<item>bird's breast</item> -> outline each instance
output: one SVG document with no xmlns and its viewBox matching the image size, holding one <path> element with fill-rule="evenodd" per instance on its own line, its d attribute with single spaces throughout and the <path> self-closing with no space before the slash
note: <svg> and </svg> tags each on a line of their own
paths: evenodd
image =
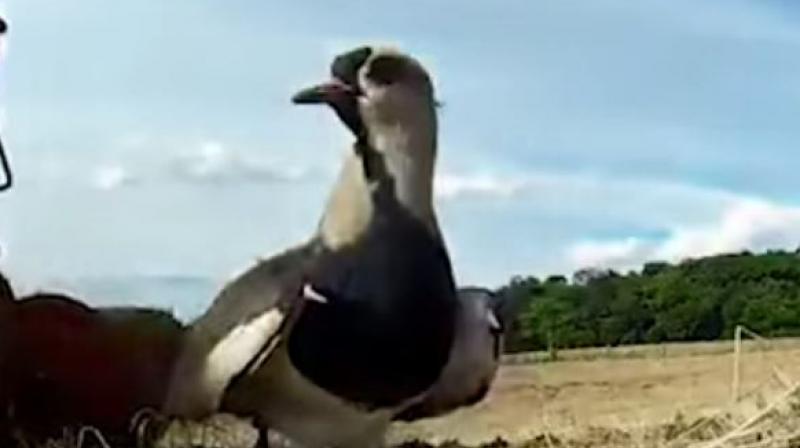
<svg viewBox="0 0 800 448">
<path fill-rule="evenodd" d="M 223 411 L 230 411 L 255 417 L 257 424 L 274 429 L 288 436 L 294 441 L 311 448 L 337 446 L 378 446 L 390 422 L 393 410 L 367 411 L 345 401 L 321 388 L 306 378 L 290 361 L 286 347 L 282 346 L 252 375 L 245 377 L 230 390 L 223 403 Z"/>
<path fill-rule="evenodd" d="M 289 337 L 289 355 L 300 372 L 316 384 L 335 395 L 370 408 L 392 407 L 422 393 L 435 382 L 448 358 L 453 338 L 456 300 L 450 264 L 446 251 L 439 241 L 414 220 L 405 225 L 396 219 L 384 228 L 373 229 L 363 241 L 324 260 L 311 276 L 314 288 L 328 299 L 327 303 L 309 303 Z"/>
</svg>

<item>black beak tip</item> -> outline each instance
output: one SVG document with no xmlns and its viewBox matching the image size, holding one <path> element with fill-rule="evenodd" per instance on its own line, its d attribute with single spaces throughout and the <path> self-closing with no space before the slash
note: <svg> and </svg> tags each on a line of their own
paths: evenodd
<svg viewBox="0 0 800 448">
<path fill-rule="evenodd" d="M 291 99 L 291 103 L 294 104 L 309 104 L 308 100 L 302 95 L 302 92 L 298 92 L 298 93 L 292 96 Z"/>
<path fill-rule="evenodd" d="M 8 27 L 6 21 L 2 18 L 0 18 L 0 34 L 5 34 L 7 31 Z"/>
<path fill-rule="evenodd" d="M 298 92 L 292 97 L 292 102 L 296 104 L 333 104 L 342 101 L 342 99 L 354 95 L 354 90 L 348 85 L 337 80 L 333 80 L 315 86 L 309 87 Z"/>
<path fill-rule="evenodd" d="M 319 104 L 325 102 L 324 96 L 317 90 L 313 88 L 308 88 L 310 89 L 305 89 L 298 92 L 291 97 L 291 102 L 298 105 L 313 104 Z"/>
</svg>

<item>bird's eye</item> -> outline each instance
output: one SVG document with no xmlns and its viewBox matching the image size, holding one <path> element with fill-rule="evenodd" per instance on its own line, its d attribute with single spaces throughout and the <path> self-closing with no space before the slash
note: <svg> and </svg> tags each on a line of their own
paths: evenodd
<svg viewBox="0 0 800 448">
<path fill-rule="evenodd" d="M 389 85 L 395 82 L 402 74 L 404 67 L 403 61 L 398 58 L 389 56 L 379 56 L 372 60 L 369 66 L 369 69 L 366 76 L 371 80 L 377 84 L 384 85 Z"/>
</svg>

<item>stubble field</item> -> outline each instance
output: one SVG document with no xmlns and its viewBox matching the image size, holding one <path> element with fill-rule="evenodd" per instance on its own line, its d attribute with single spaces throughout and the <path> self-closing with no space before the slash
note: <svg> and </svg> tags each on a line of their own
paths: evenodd
<svg viewBox="0 0 800 448">
<path fill-rule="evenodd" d="M 541 355 L 511 356 L 500 370 L 492 391 L 485 401 L 473 408 L 461 410 L 446 417 L 396 427 L 391 438 L 395 443 L 414 438 L 437 444 L 454 439 L 465 445 L 481 445 L 500 438 L 514 445 L 541 446 L 668 446 L 683 432 L 711 417 L 727 414 L 731 421 L 741 422 L 763 410 L 792 384 L 800 379 L 800 340 L 782 340 L 765 343 L 746 342 L 743 347 L 740 365 L 740 390 L 743 396 L 737 405 L 732 406 L 733 350 L 731 342 L 632 347 L 617 349 L 595 349 L 561 352 L 557 362 L 536 361 Z M 692 434 L 682 446 L 714 438 L 707 428 L 704 435 Z M 724 428 L 715 428 L 718 434 L 724 433 Z M 788 426 L 800 422 L 800 417 Z M 800 446 L 800 432 L 796 443 Z"/>
</svg>

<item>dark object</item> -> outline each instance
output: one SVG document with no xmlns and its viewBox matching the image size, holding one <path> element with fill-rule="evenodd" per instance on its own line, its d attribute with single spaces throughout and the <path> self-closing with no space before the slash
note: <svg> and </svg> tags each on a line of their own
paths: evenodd
<svg viewBox="0 0 800 448">
<path fill-rule="evenodd" d="M 301 91 L 293 97 L 292 101 L 297 104 L 306 104 L 327 103 L 332 107 L 339 118 L 355 136 L 359 142 L 366 142 L 366 131 L 358 109 L 357 99 L 362 93 L 358 83 L 358 72 L 372 54 L 372 50 L 367 47 L 361 47 L 336 57 L 331 67 L 331 73 L 333 80 Z"/>
<path fill-rule="evenodd" d="M 37 294 L 17 301 L 0 303 L 1 324 L 0 371 L 3 387 L 0 391 L 0 430 L 17 429 L 32 440 L 61 435 L 64 428 L 76 429 L 82 426 L 94 426 L 109 440 L 122 443 L 132 440 L 129 428 L 132 419 L 142 408 L 159 408 L 166 389 L 165 378 L 169 378 L 183 327 L 170 314 L 163 311 L 139 308 L 95 309 L 67 296 L 52 294 Z M 0 444 L 4 436 L 9 434 L 0 434 Z"/>
<path fill-rule="evenodd" d="M 425 398 L 394 417 L 397 421 L 411 421 L 443 415 L 462 407 L 474 405 L 486 396 L 494 379 L 499 365 L 503 339 L 503 326 L 494 309 L 496 298 L 489 290 L 483 288 L 469 287 L 459 289 L 459 309 L 457 315 L 456 334 L 449 361 L 436 383 L 426 394 Z"/>
<path fill-rule="evenodd" d="M 0 192 L 7 190 L 12 186 L 13 182 L 12 171 L 11 173 L 10 165 L 3 146 L 2 141 L 0 141 L 0 165 L 2 165 L 3 174 L 3 183 L 0 184 Z"/>
<path fill-rule="evenodd" d="M 4 191 L 8 189 L 12 186 L 13 180 L 11 171 L 10 167 L 2 142 L 0 142 L 0 165 L 2 165 L 2 169 L 4 174 L 3 182 L 0 186 L 0 192 Z M 0 35 L 6 34 L 8 27 L 6 21 L 0 17 Z"/>
</svg>

